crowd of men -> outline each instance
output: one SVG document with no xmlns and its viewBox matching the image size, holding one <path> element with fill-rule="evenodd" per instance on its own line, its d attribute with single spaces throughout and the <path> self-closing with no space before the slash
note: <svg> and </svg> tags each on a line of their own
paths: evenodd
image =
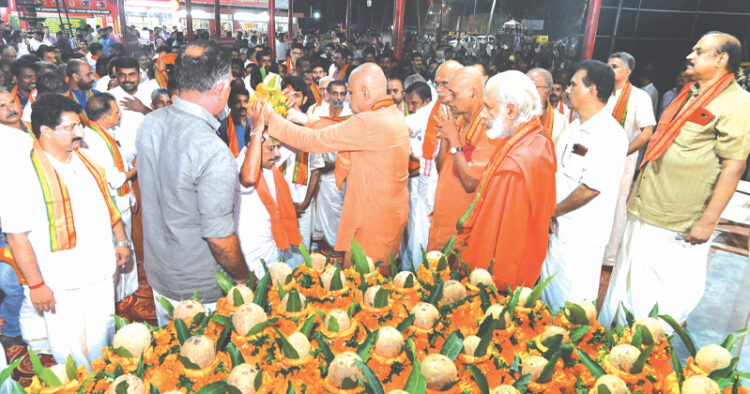
<svg viewBox="0 0 750 394">
<path fill-rule="evenodd" d="M 114 305 L 138 288 L 133 241 L 143 244 L 143 264 L 154 295 L 175 305 L 196 293 L 209 311 L 223 294 L 215 279 L 220 269 L 239 282 L 266 274 L 260 262 L 302 264 L 301 244 L 347 267 L 352 239 L 376 262 L 395 258 L 400 269 L 423 264 L 424 250 L 439 250 L 455 239 L 454 250 L 471 268 L 487 268 L 492 260 L 497 288 L 528 286 L 554 275 L 542 298 L 556 310 L 569 300 L 597 299 L 603 263 L 615 265 L 599 318 L 603 325 L 622 324 L 626 307 L 637 317 L 647 316 L 654 305 L 683 322 L 703 295 L 710 238 L 744 171 L 750 147 L 750 120 L 745 113 L 750 97 L 733 79 L 742 58 L 740 43 L 730 35 L 712 31 L 701 38 L 688 54 L 683 87 L 670 97 L 657 124 L 656 103 L 650 94 L 630 83 L 637 61 L 626 52 L 613 53 L 606 63 L 590 60 L 549 72 L 542 62 L 500 69 L 482 60 L 491 54 L 434 58 L 413 51 L 401 64 L 384 47 L 334 42 L 324 47 L 293 42 L 274 58 L 271 49 L 252 40 L 230 51 L 204 40 L 173 46 L 144 44 L 129 56 L 122 43 L 110 42 L 106 50 L 81 38 L 76 53 L 59 55 L 40 46 L 26 54 L 3 47 L 0 62 L 9 63 L 10 74 L 0 91 L 0 222 L 5 241 L 0 267 L 2 344 L 23 343 L 64 363 L 70 353 L 78 364 L 89 364 L 112 339 Z M 249 100 L 261 88 L 280 88 L 286 103 L 283 117 L 262 99 Z M 156 318 L 161 326 L 170 319 L 166 309 L 156 301 Z M 134 238 L 133 221 L 142 221 L 142 239 Z M 457 258 L 451 257 L 451 270 L 463 269 Z M 391 276 L 391 264 L 382 264 L 381 273 Z"/>
</svg>

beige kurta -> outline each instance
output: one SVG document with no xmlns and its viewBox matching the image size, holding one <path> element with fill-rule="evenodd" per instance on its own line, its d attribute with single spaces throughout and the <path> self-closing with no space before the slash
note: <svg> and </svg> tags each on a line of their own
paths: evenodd
<svg viewBox="0 0 750 394">
<path fill-rule="evenodd" d="M 403 115 L 394 105 L 373 111 L 359 113 L 343 122 L 318 130 L 298 126 L 276 116 L 269 124 L 269 135 L 297 148 L 312 153 L 341 152 L 351 152 L 351 169 L 348 175 L 342 214 L 335 246 L 336 250 L 349 251 L 352 239 L 357 239 L 365 253 L 376 261 L 381 260 L 388 261 L 390 251 L 397 256 L 408 213 L 408 159 L 410 151 L 409 132 Z"/>
</svg>

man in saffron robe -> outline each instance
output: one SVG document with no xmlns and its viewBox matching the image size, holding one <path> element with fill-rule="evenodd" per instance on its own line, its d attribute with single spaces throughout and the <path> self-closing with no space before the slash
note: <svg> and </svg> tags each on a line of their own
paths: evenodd
<svg viewBox="0 0 750 394">
<path fill-rule="evenodd" d="M 491 260 L 495 259 L 492 272 L 497 288 L 524 286 L 532 286 L 539 276 L 547 250 L 549 222 L 556 207 L 555 180 L 556 158 L 553 144 L 539 120 L 542 104 L 533 81 L 518 71 L 506 71 L 493 77 L 488 81 L 485 98 L 488 120 L 487 138 L 492 139 L 509 138 L 507 142 L 497 148 L 490 163 L 483 173 L 472 202 L 457 224 L 467 242 L 466 251 L 461 255 L 471 268 L 487 268 Z M 449 138 L 458 140 L 458 134 L 452 134 Z"/>
<path fill-rule="evenodd" d="M 387 261 L 390 253 L 397 257 L 402 235 L 407 220 L 408 200 L 407 180 L 410 146 L 408 128 L 403 115 L 393 104 L 386 92 L 386 77 L 376 64 L 366 63 L 352 72 L 349 84 L 351 95 L 351 107 L 355 115 L 344 121 L 332 126 L 317 130 L 296 126 L 274 113 L 270 107 L 260 102 L 250 110 L 250 117 L 256 125 L 258 116 L 268 120 L 270 135 L 296 148 L 313 153 L 338 152 L 335 172 L 338 186 L 346 179 L 347 187 L 335 249 L 348 252 L 352 239 L 358 240 L 366 254 L 376 261 L 381 260 Z M 391 270 L 388 263 L 380 267 L 385 274 Z M 345 265 L 349 264 L 347 256 Z"/>
</svg>

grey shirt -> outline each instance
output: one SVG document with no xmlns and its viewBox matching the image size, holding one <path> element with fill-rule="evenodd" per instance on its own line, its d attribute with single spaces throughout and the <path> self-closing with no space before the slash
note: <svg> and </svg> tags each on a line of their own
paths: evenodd
<svg viewBox="0 0 750 394">
<path fill-rule="evenodd" d="M 234 205 L 238 177 L 235 159 L 228 148 L 217 135 L 219 121 L 202 107 L 178 98 L 172 106 L 162 108 L 147 115 L 137 131 L 136 144 L 138 155 L 138 177 L 142 199 L 144 244 L 144 264 L 149 282 L 159 293 L 176 300 L 189 299 L 194 291 L 198 291 L 202 303 L 213 303 L 223 295 L 216 281 L 216 272 L 222 268 L 211 253 L 206 239 L 227 237 L 235 232 Z"/>
</svg>

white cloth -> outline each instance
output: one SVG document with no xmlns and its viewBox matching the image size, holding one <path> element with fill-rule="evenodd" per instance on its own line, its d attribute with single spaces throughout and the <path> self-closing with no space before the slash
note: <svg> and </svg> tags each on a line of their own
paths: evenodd
<svg viewBox="0 0 750 394">
<path fill-rule="evenodd" d="M 652 109 L 654 113 L 656 113 L 658 108 L 659 93 L 657 89 L 654 85 L 653 83 L 649 83 L 649 84 L 643 87 L 643 89 L 649 96 L 651 100 L 652 104 Z"/>
<path fill-rule="evenodd" d="M 155 303 L 155 309 L 157 321 L 159 327 L 164 327 L 171 319 L 168 312 L 164 308 L 159 301 L 160 298 L 163 298 L 169 302 L 173 307 L 177 307 L 181 300 L 175 300 L 162 295 L 155 289 L 153 289 L 153 295 Z M 216 303 L 202 303 L 203 306 L 207 313 L 216 311 Z"/>
<path fill-rule="evenodd" d="M 555 275 L 543 292 L 543 301 L 551 307 L 554 312 L 565 306 L 565 302 L 570 301 L 588 300 L 592 301 L 597 298 L 600 280 L 601 268 L 601 262 L 604 246 L 600 245 L 591 247 L 583 243 L 571 244 L 562 241 L 555 233 L 550 236 L 547 258 L 543 264 L 540 278 L 544 280 L 551 276 Z"/>
<path fill-rule="evenodd" d="M 654 305 L 658 303 L 660 314 L 669 314 L 678 322 L 683 322 L 697 305 L 705 290 L 707 271 L 707 259 L 710 248 L 711 241 L 698 245 L 692 245 L 676 238 L 682 234 L 645 223 L 636 216 L 631 215 L 626 228 L 622 246 L 610 280 L 610 284 L 598 319 L 604 327 L 609 327 L 615 318 L 618 325 L 626 324 L 625 316 L 621 304 L 633 313 L 636 318 L 647 317 Z"/>
<path fill-rule="evenodd" d="M 4 219 L 4 210 L 13 209 L 12 204 L 6 200 L 15 192 L 12 187 L 8 187 L 12 178 L 10 178 L 13 169 L 17 168 L 18 164 L 23 161 L 28 160 L 28 155 L 33 143 L 32 137 L 23 131 L 0 124 L 0 186 L 0 219 Z"/>
<path fill-rule="evenodd" d="M 108 92 L 108 88 L 110 80 L 111 79 L 109 75 L 104 75 L 95 82 L 94 89 L 95 89 L 101 92 Z"/>
<path fill-rule="evenodd" d="M 145 106 L 150 107 L 152 91 L 158 87 L 155 81 L 151 80 L 144 83 L 140 83 L 135 94 L 131 95 L 126 92 L 119 86 L 107 92 L 114 96 L 121 110 L 122 114 L 120 125 L 112 129 L 116 140 L 120 143 L 120 149 L 126 164 L 126 170 L 132 169 L 132 163 L 136 156 L 135 139 L 136 141 L 136 131 L 145 117 L 142 113 L 125 109 L 119 102 L 125 98 L 138 98 Z"/>
<path fill-rule="evenodd" d="M 556 110 L 552 112 L 554 117 L 553 124 L 553 130 L 551 130 L 551 137 L 552 141 L 556 144 L 565 129 L 569 123 L 568 118 L 564 114 Z"/>
<path fill-rule="evenodd" d="M 284 40 L 278 41 L 280 40 L 276 40 L 276 61 L 280 63 L 284 61 L 286 58 L 287 44 Z"/>
<path fill-rule="evenodd" d="M 560 101 L 558 101 L 558 103 L 553 107 L 557 110 L 556 111 L 564 115 L 568 123 L 572 123 L 573 120 L 578 119 L 579 119 L 579 115 L 563 102 L 562 105 L 562 111 L 560 111 Z"/>
<path fill-rule="evenodd" d="M 605 252 L 604 260 L 612 262 L 616 259 L 624 233 L 627 220 L 627 202 L 636 168 L 639 153 L 637 151 L 627 156 L 625 169 L 621 181 L 619 193 L 616 205 L 616 211 L 610 236 Z M 624 129 L 630 143 L 641 133 L 643 128 L 656 125 L 651 99 L 646 92 L 633 86 L 627 107 Z M 606 108 L 612 114 L 623 89 L 617 89 L 609 99 Z"/>
</svg>

